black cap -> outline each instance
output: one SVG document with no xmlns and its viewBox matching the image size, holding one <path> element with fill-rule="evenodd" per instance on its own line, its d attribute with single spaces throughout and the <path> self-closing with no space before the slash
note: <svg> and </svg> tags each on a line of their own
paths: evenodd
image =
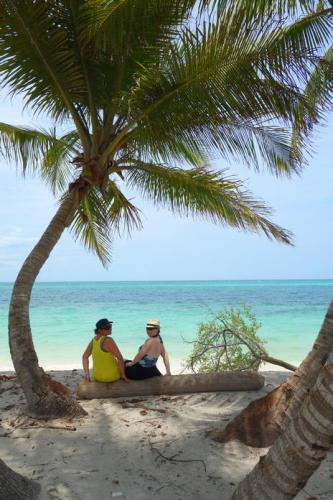
<svg viewBox="0 0 333 500">
<path fill-rule="evenodd" d="M 107 328 L 111 326 L 112 322 L 105 318 L 98 320 L 96 324 L 96 328 L 99 329 Z"/>
</svg>

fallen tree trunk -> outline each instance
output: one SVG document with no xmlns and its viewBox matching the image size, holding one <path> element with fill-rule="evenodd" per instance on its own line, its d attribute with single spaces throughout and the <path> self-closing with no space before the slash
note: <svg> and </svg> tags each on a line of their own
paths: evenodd
<svg viewBox="0 0 333 500">
<path fill-rule="evenodd" d="M 78 385 L 77 394 L 79 399 L 110 398 L 149 395 L 176 394 L 206 392 L 233 391 L 243 391 L 258 390 L 262 388 L 264 384 L 264 377 L 255 372 L 226 372 L 224 373 L 211 373 L 191 374 L 156 377 L 139 381 L 132 381 L 128 383 L 123 381 L 119 381 L 112 383 L 90 382 L 91 383 L 83 382 Z"/>
</svg>

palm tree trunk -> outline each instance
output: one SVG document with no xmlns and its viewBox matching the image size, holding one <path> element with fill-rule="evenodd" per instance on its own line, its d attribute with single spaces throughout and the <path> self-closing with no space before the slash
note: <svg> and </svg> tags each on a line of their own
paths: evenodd
<svg viewBox="0 0 333 500">
<path fill-rule="evenodd" d="M 238 486 L 231 500 L 286 500 L 294 498 L 303 487 L 325 457 L 332 446 L 333 440 L 333 364 L 322 368 L 315 385 L 311 390 L 300 410 L 298 416 L 292 419 L 284 432 L 276 441 L 268 453 L 245 478 Z"/>
<path fill-rule="evenodd" d="M 13 500 L 33 500 L 37 498 L 39 493 L 40 488 L 39 484 L 22 476 L 9 468 L 0 458 L 0 499 Z"/>
<path fill-rule="evenodd" d="M 16 374 L 24 392 L 30 412 L 44 416 L 78 416 L 86 413 L 73 398 L 67 388 L 61 384 L 52 380 L 39 365 L 37 356 L 34 347 L 31 333 L 29 313 L 29 305 L 33 285 L 37 276 L 52 250 L 60 238 L 64 230 L 70 223 L 79 205 L 78 192 L 74 189 L 67 194 L 46 230 L 25 261 L 18 275 L 13 288 L 9 312 L 9 338 L 10 350 Z"/>
<path fill-rule="evenodd" d="M 321 328 L 311 351 L 294 373 L 290 375 L 285 382 L 264 397 L 252 402 L 224 428 L 217 428 L 209 433 L 211 438 L 219 442 L 226 442 L 236 438 L 249 446 L 260 447 L 266 447 L 272 444 L 298 412 L 306 395 L 316 382 L 318 375 L 325 364 L 333 348 L 333 300 L 332 300 Z"/>
</svg>

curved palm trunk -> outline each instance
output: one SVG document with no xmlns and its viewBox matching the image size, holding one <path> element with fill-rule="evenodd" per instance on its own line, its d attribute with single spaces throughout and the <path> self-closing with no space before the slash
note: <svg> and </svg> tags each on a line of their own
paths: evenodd
<svg viewBox="0 0 333 500">
<path fill-rule="evenodd" d="M 13 500 L 33 500 L 37 498 L 40 490 L 39 484 L 22 476 L 11 469 L 0 459 L 0 499 Z"/>
<path fill-rule="evenodd" d="M 276 441 L 268 453 L 245 478 L 238 486 L 231 500 L 255 500 L 259 499 L 266 500 L 285 500 L 294 498 L 299 491 L 304 487 L 307 481 L 318 467 L 332 446 L 333 440 L 333 364 L 323 367 L 316 383 L 303 404 L 298 417 L 291 420 L 286 430 Z"/>
<path fill-rule="evenodd" d="M 264 397 L 252 402 L 224 428 L 213 429 L 208 435 L 217 442 L 225 442 L 237 439 L 250 446 L 259 447 L 269 447 L 287 426 L 289 422 L 298 412 L 306 395 L 316 382 L 318 375 L 325 364 L 333 348 L 333 301 L 331 301 L 324 321 L 311 351 L 298 368 L 285 382 Z"/>
<path fill-rule="evenodd" d="M 38 359 L 34 347 L 31 333 L 29 313 L 29 306 L 32 288 L 38 274 L 65 229 L 70 223 L 79 204 L 79 198 L 76 190 L 72 190 L 66 197 L 41 238 L 25 261 L 16 279 L 12 294 L 9 312 L 9 338 L 10 350 L 16 374 L 25 394 L 29 410 L 35 414 L 46 416 L 75 416 L 84 415 L 85 411 L 81 407 L 72 397 L 68 389 L 61 384 L 52 380 L 38 364 Z"/>
</svg>

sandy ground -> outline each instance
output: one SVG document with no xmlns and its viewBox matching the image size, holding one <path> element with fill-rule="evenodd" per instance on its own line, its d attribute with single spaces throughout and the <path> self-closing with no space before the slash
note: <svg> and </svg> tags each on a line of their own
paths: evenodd
<svg viewBox="0 0 333 500">
<path fill-rule="evenodd" d="M 132 500 L 192 500 L 229 499 L 237 483 L 251 470 L 258 460 L 268 450 L 251 448 L 237 442 L 218 444 L 206 437 L 207 431 L 221 424 L 225 424 L 252 400 L 264 395 L 285 378 L 287 372 L 277 371 L 265 371 L 266 386 L 259 392 L 211 393 L 175 396 L 161 396 L 124 399 L 83 401 L 82 405 L 88 413 L 87 417 L 75 421 L 61 420 L 47 422 L 34 420 L 25 416 L 24 398 L 21 389 L 15 380 L 0 382 L 0 442 L 1 456 L 8 465 L 20 473 L 36 480 L 42 485 L 40 500 L 56 499 L 63 500 L 101 500 L 113 498 Z M 330 455 L 296 499 L 303 500 L 313 497 L 321 500 L 333 498 L 333 454 Z M 52 376 L 68 385 L 74 391 L 82 376 L 80 369 L 71 371 L 50 372 Z"/>
</svg>

